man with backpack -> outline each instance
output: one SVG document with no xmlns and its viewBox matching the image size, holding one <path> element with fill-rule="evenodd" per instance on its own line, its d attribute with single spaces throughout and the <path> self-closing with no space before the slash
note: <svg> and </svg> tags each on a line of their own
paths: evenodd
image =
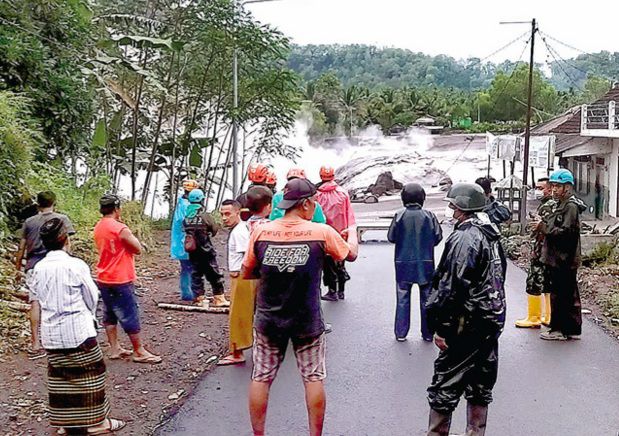
<svg viewBox="0 0 619 436">
<path fill-rule="evenodd" d="M 171 258 L 180 262 L 181 269 L 180 274 L 180 296 L 183 301 L 193 301 L 196 297 L 192 294 L 191 287 L 192 268 L 188 253 L 184 250 L 185 233 L 182 225 L 189 203 L 188 196 L 191 191 L 199 187 L 198 181 L 189 179 L 182 182 L 183 190 L 183 195 L 179 197 L 174 213 L 172 221 L 170 248 Z"/>
<path fill-rule="evenodd" d="M 202 306 L 227 307 L 231 304 L 225 299 L 223 276 L 219 268 L 216 257 L 216 252 L 211 240 L 211 236 L 215 236 L 219 227 L 212 218 L 205 210 L 202 204 L 205 197 L 204 192 L 200 189 L 192 190 L 188 197 L 190 203 L 187 209 L 183 225 L 186 234 L 185 239 L 185 249 L 188 253 L 193 268 L 192 277 L 192 290 L 196 298 L 196 303 Z M 204 276 L 211 285 L 213 293 L 213 301 L 210 305 L 205 299 Z"/>
</svg>

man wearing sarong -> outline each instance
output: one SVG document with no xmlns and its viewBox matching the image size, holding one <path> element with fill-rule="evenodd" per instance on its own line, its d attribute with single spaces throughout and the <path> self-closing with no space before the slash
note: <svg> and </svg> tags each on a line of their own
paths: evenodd
<svg viewBox="0 0 619 436">
<path fill-rule="evenodd" d="M 95 315 L 99 292 L 91 276 L 89 268 L 85 262 L 66 253 L 69 229 L 61 218 L 53 218 L 41 226 L 40 233 L 41 239 L 48 253 L 34 268 L 30 283 L 30 297 L 32 304 L 41 308 L 41 342 L 48 355 L 48 384 L 50 425 L 63 428 L 67 434 L 103 434 L 119 430 L 125 426 L 125 422 L 108 417 L 110 408 L 105 389 L 106 368 L 101 350 L 96 340 Z"/>
<path fill-rule="evenodd" d="M 240 203 L 234 200 L 225 200 L 220 209 L 223 224 L 230 230 L 228 241 L 228 267 L 231 283 L 231 302 L 229 317 L 229 350 L 230 354 L 219 361 L 217 365 L 232 365 L 246 362 L 242 351 L 249 348 L 253 345 L 253 335 L 252 331 L 256 289 L 256 281 L 243 279 L 240 275 L 243 258 L 248 247 L 250 235 L 247 224 L 241 220 L 240 212 L 241 208 Z"/>
</svg>

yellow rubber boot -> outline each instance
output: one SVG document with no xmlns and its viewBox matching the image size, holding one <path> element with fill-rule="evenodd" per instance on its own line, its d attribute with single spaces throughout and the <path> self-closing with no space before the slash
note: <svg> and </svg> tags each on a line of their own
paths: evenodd
<svg viewBox="0 0 619 436">
<path fill-rule="evenodd" d="M 543 325 L 548 326 L 550 325 L 551 319 L 551 300 L 550 293 L 544 293 L 542 294 L 543 302 L 543 314 L 541 318 L 541 321 Z"/>
<path fill-rule="evenodd" d="M 528 295 L 528 315 L 525 319 L 521 319 L 516 321 L 515 326 L 521 328 L 540 328 L 542 323 L 541 318 L 541 314 L 542 296 L 536 296 Z"/>
</svg>

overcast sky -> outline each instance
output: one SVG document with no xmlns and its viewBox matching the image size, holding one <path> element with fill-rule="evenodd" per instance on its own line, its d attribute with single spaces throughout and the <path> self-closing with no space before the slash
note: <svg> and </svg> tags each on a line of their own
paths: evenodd
<svg viewBox="0 0 619 436">
<path fill-rule="evenodd" d="M 477 57 L 483 58 L 529 29 L 531 25 L 500 25 L 499 21 L 521 21 L 537 19 L 541 31 L 581 50 L 590 52 L 603 50 L 619 51 L 619 27 L 617 23 L 616 0 L 597 0 L 584 3 L 553 0 L 522 0 L 515 2 L 500 0 L 445 1 L 393 0 L 281 0 L 269 3 L 246 4 L 260 22 L 272 24 L 299 44 L 337 43 L 342 44 L 359 43 L 410 49 L 432 55 L 445 54 L 458 58 Z M 508 58 L 513 60 L 519 57 L 524 47 L 524 40 L 488 60 L 497 62 Z M 548 40 L 561 57 L 573 57 L 580 53 Z M 542 41 L 538 40 L 536 62 L 552 61 Z"/>
</svg>

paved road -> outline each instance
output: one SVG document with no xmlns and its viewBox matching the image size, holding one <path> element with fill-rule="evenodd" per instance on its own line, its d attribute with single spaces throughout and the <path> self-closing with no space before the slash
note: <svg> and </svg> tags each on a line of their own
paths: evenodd
<svg viewBox="0 0 619 436">
<path fill-rule="evenodd" d="M 407 342 L 397 343 L 393 336 L 394 293 L 393 288 L 392 246 L 382 243 L 363 244 L 359 260 L 350 266 L 351 280 L 347 301 L 323 304 L 326 319 L 333 324 L 334 330 L 328 337 L 328 370 L 327 389 L 328 401 L 325 434 L 332 436 L 397 436 L 425 434 L 428 409 L 425 394 L 432 372 L 432 363 L 437 353 L 433 345 L 421 341 L 418 332 L 418 317 L 414 317 L 412 331 Z M 615 436 L 619 434 L 619 346 L 589 321 L 585 322 L 582 342 L 552 343 L 539 340 L 537 331 L 516 330 L 513 326 L 514 319 L 525 312 L 525 299 L 521 290 L 525 277 L 523 272 L 510 265 L 507 284 L 508 324 L 501 341 L 499 380 L 495 389 L 495 402 L 491 405 L 487 435 L 570 436 Z M 178 414 L 158 433 L 180 435 L 250 435 L 246 402 L 247 388 L 250 375 L 250 365 L 217 368 L 205 378 Z M 293 436 L 306 434 L 306 415 L 302 387 L 290 349 L 289 354 L 272 389 L 267 422 L 268 434 L 272 436 Z M 453 432 L 464 431 L 464 400 L 454 416 Z"/>
</svg>

